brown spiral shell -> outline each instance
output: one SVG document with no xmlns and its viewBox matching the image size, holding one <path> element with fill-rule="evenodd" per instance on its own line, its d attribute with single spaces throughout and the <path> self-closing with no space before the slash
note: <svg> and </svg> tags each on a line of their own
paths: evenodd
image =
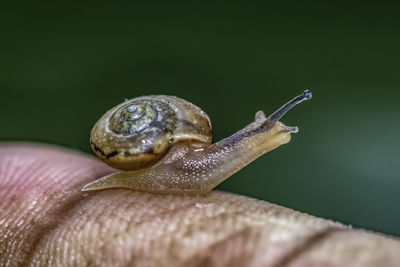
<svg viewBox="0 0 400 267">
<path fill-rule="evenodd" d="M 189 141 L 197 144 L 197 146 L 207 145 L 211 143 L 211 124 L 208 115 L 198 107 L 187 101 L 178 97 L 161 95 L 153 95 L 135 98 L 124 102 L 106 112 L 95 125 L 91 131 L 90 142 L 93 150 L 105 163 L 114 168 L 122 170 L 136 170 L 148 167 L 154 164 L 167 153 L 171 145 L 177 142 Z"/>
</svg>

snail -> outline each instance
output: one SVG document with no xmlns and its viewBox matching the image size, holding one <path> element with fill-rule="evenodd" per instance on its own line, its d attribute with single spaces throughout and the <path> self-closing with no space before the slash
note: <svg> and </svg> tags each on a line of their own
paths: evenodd
<svg viewBox="0 0 400 267">
<path fill-rule="evenodd" d="M 290 141 L 290 134 L 298 131 L 298 127 L 289 127 L 278 121 L 292 107 L 305 100 L 311 99 L 312 95 L 310 91 L 306 90 L 300 95 L 296 97 L 267 117 L 262 110 L 255 113 L 255 120 L 242 129 L 228 137 L 212 144 L 211 125 L 208 115 L 198 107 L 191 103 L 175 96 L 157 95 L 138 97 L 124 102 L 105 113 L 95 125 L 91 131 L 90 142 L 92 148 L 96 155 L 108 165 L 121 171 L 103 177 L 84 186 L 82 191 L 96 190 L 111 188 L 126 188 L 153 193 L 198 195 L 207 193 L 230 176 L 260 156 L 277 147 Z"/>
</svg>

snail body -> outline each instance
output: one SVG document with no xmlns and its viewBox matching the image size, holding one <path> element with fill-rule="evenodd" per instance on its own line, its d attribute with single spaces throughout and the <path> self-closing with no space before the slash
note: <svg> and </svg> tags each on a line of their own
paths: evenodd
<svg viewBox="0 0 400 267">
<path fill-rule="evenodd" d="M 298 131 L 297 127 L 289 127 L 278 121 L 290 108 L 303 101 L 311 98 L 311 93 L 307 90 L 302 94 L 298 96 L 267 117 L 262 111 L 257 112 L 254 121 L 234 134 L 213 144 L 211 142 L 211 124 L 208 115 L 198 107 L 185 100 L 172 96 L 166 96 L 160 95 L 139 97 L 125 102 L 109 110 L 94 126 L 91 133 L 90 143 L 97 156 L 110 166 L 121 171 L 106 176 L 84 186 L 83 191 L 96 190 L 110 188 L 127 188 L 147 192 L 169 194 L 186 194 L 191 195 L 204 194 L 210 191 L 227 178 L 260 156 L 277 147 L 290 141 L 290 134 Z"/>
</svg>

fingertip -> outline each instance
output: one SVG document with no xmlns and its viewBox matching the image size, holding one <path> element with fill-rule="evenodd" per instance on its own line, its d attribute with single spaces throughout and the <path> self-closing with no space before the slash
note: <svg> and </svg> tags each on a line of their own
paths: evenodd
<svg viewBox="0 0 400 267">
<path fill-rule="evenodd" d="M 111 172 L 112 170 L 95 158 L 91 156 L 78 151 L 53 145 L 33 143 L 2 143 L 0 146 L 0 187 L 11 189 L 6 191 L 1 190 L 0 195 L 0 199 L 4 200 L 10 193 L 17 194 L 22 194 L 46 191 L 54 191 L 74 190 L 77 185 L 82 184 L 82 185 L 95 178 Z"/>
<path fill-rule="evenodd" d="M 52 145 L 28 143 L 0 143 L 0 256 L 0 266 L 29 266 L 30 258 L 39 247 L 42 239 L 46 238 L 50 230 L 63 220 L 70 210 L 81 201 L 84 195 L 79 189 L 86 183 L 111 172 L 112 170 L 93 157 L 80 152 Z"/>
</svg>

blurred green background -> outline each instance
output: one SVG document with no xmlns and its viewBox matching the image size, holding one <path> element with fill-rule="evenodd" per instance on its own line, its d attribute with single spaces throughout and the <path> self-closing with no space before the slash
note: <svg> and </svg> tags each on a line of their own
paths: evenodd
<svg viewBox="0 0 400 267">
<path fill-rule="evenodd" d="M 289 143 L 260 158 L 220 185 L 219 189 L 262 199 L 315 215 L 390 234 L 400 236 L 400 213 L 398 205 L 400 200 L 400 145 L 398 137 L 400 130 L 400 18 L 397 5 L 388 3 L 308 2 L 287 1 L 274 4 L 249 1 L 242 5 L 192 4 L 159 4 L 151 2 L 138 4 L 132 3 L 56 6 L 35 3 L 18 6 L 3 5 L 0 11 L 0 124 L 0 141 L 22 140 L 52 143 L 91 153 L 88 140 L 91 127 L 104 112 L 127 98 L 151 94 L 167 94 L 182 97 L 203 108 L 212 120 L 214 141 L 224 138 L 252 121 L 256 111 L 263 110 L 269 114 L 306 88 L 313 92 L 313 99 L 291 110 L 282 120 L 285 124 L 299 126 L 300 130 Z"/>
</svg>

